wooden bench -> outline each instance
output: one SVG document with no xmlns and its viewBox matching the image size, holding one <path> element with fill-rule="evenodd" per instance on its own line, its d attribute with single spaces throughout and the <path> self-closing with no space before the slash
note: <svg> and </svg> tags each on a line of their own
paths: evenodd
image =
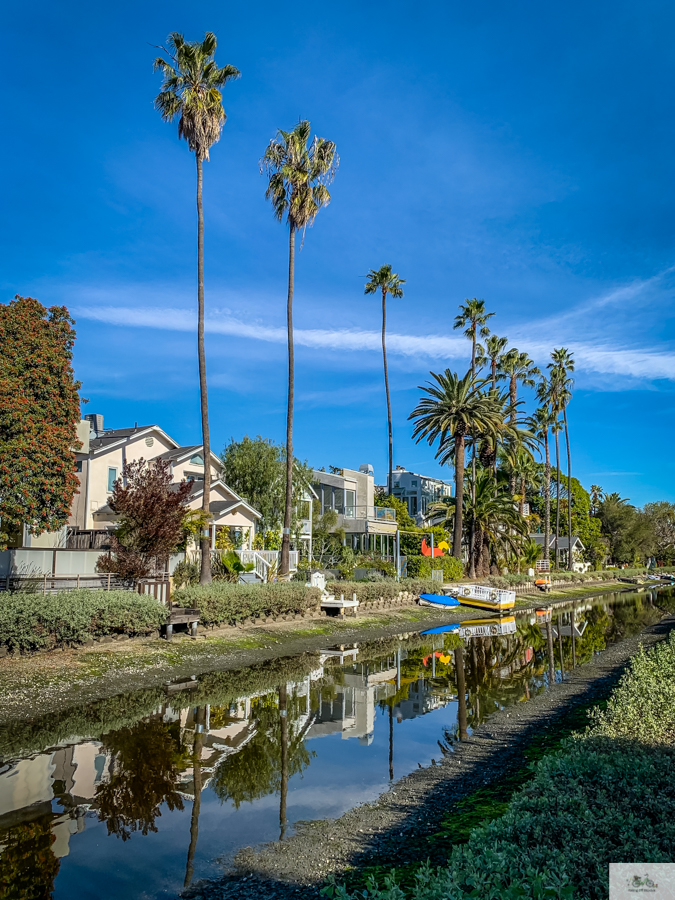
<svg viewBox="0 0 675 900">
<path fill-rule="evenodd" d="M 165 626 L 165 634 L 167 641 L 172 639 L 174 625 L 181 624 L 188 624 L 191 636 L 195 639 L 197 632 L 197 626 L 199 622 L 199 609 L 185 608 L 174 606 L 171 609 L 168 622 Z"/>
</svg>

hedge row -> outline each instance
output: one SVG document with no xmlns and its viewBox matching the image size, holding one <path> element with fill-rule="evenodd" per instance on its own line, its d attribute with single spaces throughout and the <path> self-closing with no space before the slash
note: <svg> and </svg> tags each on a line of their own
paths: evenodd
<svg viewBox="0 0 675 900">
<path fill-rule="evenodd" d="M 301 614 L 318 606 L 322 594 L 318 588 L 310 588 L 299 582 L 264 584 L 239 584 L 223 582 L 214 582 L 206 586 L 197 585 L 182 588 L 173 594 L 173 602 L 180 606 L 200 609 L 200 620 L 204 625 L 235 624 L 244 619 L 292 614 Z"/>
<path fill-rule="evenodd" d="M 356 599 L 362 604 L 372 603 L 382 599 L 386 601 L 390 601 L 398 599 L 401 593 L 405 592 L 418 596 L 420 592 L 432 592 L 432 581 L 406 580 L 399 582 L 392 580 L 386 580 L 374 582 L 362 581 L 328 581 L 325 588 L 337 597 L 344 593 L 345 599 L 351 599 L 356 593 Z"/>
<path fill-rule="evenodd" d="M 50 648 L 58 644 L 82 642 L 92 638 L 117 633 L 143 635 L 158 630 L 166 620 L 166 610 L 152 597 L 129 591 L 95 591 L 82 589 L 44 595 L 24 593 L 6 593 L 0 596 L 0 644 L 12 650 L 31 651 Z"/>
<path fill-rule="evenodd" d="M 675 841 L 675 786 L 672 775 L 675 758 L 675 703 L 675 635 L 669 641 L 648 653 L 640 652 L 614 694 L 605 713 L 597 713 L 594 727 L 565 741 L 561 750 L 544 758 L 534 768 L 532 780 L 512 802 L 504 816 L 474 830 L 467 843 L 451 849 L 447 866 L 434 870 L 428 864 L 419 871 L 416 885 L 409 893 L 389 878 L 379 887 L 371 883 L 368 890 L 353 895 L 354 900 L 370 897 L 379 900 L 465 900 L 469 897 L 511 898 L 515 897 L 607 900 L 609 862 L 659 863 L 672 861 L 672 848 Z M 343 900 L 350 896 L 342 886 L 332 892 Z"/>
</svg>

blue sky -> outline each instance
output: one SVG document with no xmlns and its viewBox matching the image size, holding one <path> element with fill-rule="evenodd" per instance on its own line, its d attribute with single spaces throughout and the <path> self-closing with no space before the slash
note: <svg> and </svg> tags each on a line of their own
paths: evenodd
<svg viewBox="0 0 675 900">
<path fill-rule="evenodd" d="M 380 482 L 386 469 L 386 423 L 377 299 L 363 296 L 364 273 L 389 262 L 407 281 L 404 299 L 391 302 L 388 322 L 396 465 L 441 474 L 429 447 L 411 443 L 408 416 L 430 369 L 466 370 L 470 345 L 451 328 L 458 303 L 477 295 L 494 311 L 493 328 L 544 366 L 554 345 L 571 347 L 577 358 L 576 388 L 570 411 L 574 475 L 640 502 L 675 497 L 673 457 L 654 447 L 672 444 L 675 421 L 672 301 L 675 280 L 673 156 L 674 8 L 666 2 L 462 3 L 352 2 L 294 10 L 279 4 L 163 3 L 38 3 L 6 6 L 3 14 L 6 136 L 3 142 L 2 301 L 19 293 L 71 308 L 77 321 L 76 370 L 91 412 L 103 412 L 107 427 L 156 422 L 186 445 L 200 440 L 196 354 L 196 232 L 194 160 L 173 126 L 162 123 L 152 104 L 161 80 L 152 70 L 154 48 L 174 29 L 194 40 L 210 29 L 218 35 L 217 61 L 237 65 L 243 76 L 224 90 L 228 122 L 205 170 L 207 347 L 213 446 L 219 451 L 231 437 L 260 434 L 283 440 L 285 416 L 285 306 L 288 232 L 272 218 L 257 163 L 274 132 L 307 117 L 318 134 L 336 141 L 341 160 L 330 203 L 307 234 L 296 268 L 297 387 L 296 453 L 316 466 L 373 464 Z"/>
</svg>

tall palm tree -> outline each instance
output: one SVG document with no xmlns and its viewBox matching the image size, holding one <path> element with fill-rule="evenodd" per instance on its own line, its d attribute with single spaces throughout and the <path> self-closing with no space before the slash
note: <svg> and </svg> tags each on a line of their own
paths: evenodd
<svg viewBox="0 0 675 900">
<path fill-rule="evenodd" d="M 462 543 L 464 479 L 466 438 L 472 431 L 489 433 L 496 431 L 499 426 L 501 408 L 490 393 L 482 393 L 487 380 L 476 381 L 470 371 L 462 378 L 448 369 L 443 374 L 430 373 L 434 381 L 419 387 L 425 394 L 408 418 L 416 421 L 412 436 L 419 442 L 424 438 L 431 446 L 438 438 L 440 446 L 436 455 L 442 465 L 453 460 L 455 469 L 455 493 L 456 511 L 454 523 L 452 554 L 461 560 Z"/>
<path fill-rule="evenodd" d="M 571 479 L 571 459 L 569 435 L 567 416 L 567 408 L 572 396 L 571 391 L 575 381 L 570 377 L 570 373 L 574 371 L 575 366 L 572 354 L 565 348 L 554 349 L 551 355 L 552 362 L 548 364 L 551 374 L 552 386 L 555 382 L 555 395 L 559 406 L 562 412 L 565 435 L 568 469 L 568 569 L 573 572 L 572 539 L 572 502 Z"/>
<path fill-rule="evenodd" d="M 502 356 L 498 364 L 498 373 L 508 380 L 511 408 L 511 422 L 515 427 L 517 415 L 518 395 L 518 384 L 534 388 L 535 378 L 541 374 L 539 370 L 526 353 L 519 351 L 516 347 L 512 349 Z M 510 490 L 515 494 L 515 481 L 512 477 L 510 481 Z"/>
<path fill-rule="evenodd" d="M 554 414 L 554 420 L 550 430 L 554 434 L 555 446 L 556 491 L 556 526 L 554 548 L 555 569 L 559 569 L 559 549 L 560 527 L 560 477 L 559 454 L 559 434 L 562 429 L 562 425 L 559 419 L 556 407 L 553 404 Z"/>
<path fill-rule="evenodd" d="M 382 297 L 382 344 L 384 367 L 384 373 L 388 422 L 388 471 L 387 492 L 391 495 L 393 476 L 393 449 L 392 422 L 385 335 L 386 331 L 386 295 L 399 299 L 403 297 L 403 291 L 402 286 L 406 280 L 399 278 L 398 273 L 393 273 L 391 265 L 384 265 L 378 270 L 371 269 L 367 276 L 369 280 L 365 286 L 365 295 L 372 294 L 381 291 Z"/>
<path fill-rule="evenodd" d="M 465 328 L 464 335 L 472 341 L 471 371 L 474 378 L 476 373 L 477 343 L 478 333 L 482 337 L 487 337 L 490 333 L 486 323 L 495 314 L 485 310 L 485 301 L 474 298 L 465 300 L 464 304 L 459 304 L 460 313 L 456 316 L 453 327 L 455 329 Z"/>
<path fill-rule="evenodd" d="M 471 365 L 471 373 L 474 380 L 476 375 L 477 357 L 477 345 L 478 332 L 482 338 L 487 338 L 490 333 L 486 323 L 495 313 L 488 313 L 485 308 L 485 300 L 471 299 L 466 299 L 464 305 L 460 304 L 460 312 L 456 317 L 453 325 L 454 329 L 465 328 L 464 335 L 472 341 Z M 476 436 L 471 434 L 471 486 L 472 500 L 475 500 L 476 462 Z M 470 530 L 470 558 L 471 562 L 470 577 L 475 577 L 474 564 L 475 524 L 472 519 Z"/>
<path fill-rule="evenodd" d="M 511 406 L 511 414 L 512 422 L 515 423 L 518 397 L 518 384 L 530 387 L 535 387 L 535 378 L 541 374 L 538 368 L 525 352 L 518 351 L 517 348 L 513 348 L 498 360 L 498 373 L 508 380 Z"/>
<path fill-rule="evenodd" d="M 549 433 L 554 421 L 554 417 L 547 399 L 548 381 L 542 380 L 539 384 L 537 390 L 538 396 L 543 405 L 535 411 L 532 421 L 536 436 L 542 441 L 544 448 L 544 539 L 543 560 L 549 563 L 550 555 L 550 525 L 551 503 L 551 473 L 549 439 Z"/>
<path fill-rule="evenodd" d="M 331 141 L 315 136 L 310 144 L 311 124 L 305 120 L 298 123 L 292 131 L 287 132 L 280 130 L 271 141 L 260 162 L 261 171 L 267 174 L 269 180 L 265 195 L 272 203 L 275 217 L 281 222 L 285 216 L 289 231 L 289 264 L 287 306 L 288 376 L 287 430 L 286 439 L 286 490 L 282 544 L 279 574 L 286 577 L 289 572 L 290 535 L 293 498 L 293 427 L 294 381 L 293 306 L 295 261 L 295 239 L 297 231 L 303 231 L 312 224 L 320 209 L 328 205 L 331 199 L 327 186 L 333 180 L 339 161 L 335 144 Z"/>
<path fill-rule="evenodd" d="M 477 347 L 476 359 L 477 365 L 481 367 L 486 364 L 490 365 L 492 388 L 496 389 L 498 379 L 504 375 L 498 375 L 499 364 L 504 353 L 508 345 L 508 338 L 499 336 L 492 334 L 487 337 L 484 347 L 480 343 Z"/>
<path fill-rule="evenodd" d="M 187 141 L 190 151 L 195 154 L 197 175 L 198 255 L 198 356 L 204 465 L 203 499 L 202 506 L 205 516 L 209 518 L 211 472 L 210 465 L 210 440 L 204 338 L 204 225 L 202 200 L 203 162 L 208 161 L 210 147 L 219 140 L 226 117 L 223 107 L 221 89 L 227 82 L 239 77 L 240 73 L 233 65 L 217 66 L 214 57 L 217 44 L 216 36 L 208 31 L 202 42 L 186 42 L 182 34 L 174 32 L 167 37 L 168 48 L 161 48 L 168 58 L 159 55 L 154 62 L 154 70 L 162 71 L 163 79 L 161 90 L 155 99 L 155 106 L 165 121 L 171 122 L 178 116 L 178 135 Z M 200 543 L 201 553 L 200 583 L 206 584 L 211 582 L 210 542 L 207 528 L 202 531 Z"/>
</svg>

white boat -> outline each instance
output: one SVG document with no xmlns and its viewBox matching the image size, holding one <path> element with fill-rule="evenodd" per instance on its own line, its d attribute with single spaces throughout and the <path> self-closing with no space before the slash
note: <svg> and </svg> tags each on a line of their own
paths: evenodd
<svg viewBox="0 0 675 900">
<path fill-rule="evenodd" d="M 507 635 L 516 633 L 516 621 L 514 616 L 508 617 L 478 620 L 462 623 L 456 633 L 462 638 L 479 637 L 490 637 Z"/>
<path fill-rule="evenodd" d="M 481 585 L 467 584 L 459 584 L 455 586 L 444 587 L 444 591 L 449 595 L 456 598 L 462 605 L 493 610 L 503 610 L 512 609 L 515 605 L 515 591 L 499 589 Z"/>
</svg>

